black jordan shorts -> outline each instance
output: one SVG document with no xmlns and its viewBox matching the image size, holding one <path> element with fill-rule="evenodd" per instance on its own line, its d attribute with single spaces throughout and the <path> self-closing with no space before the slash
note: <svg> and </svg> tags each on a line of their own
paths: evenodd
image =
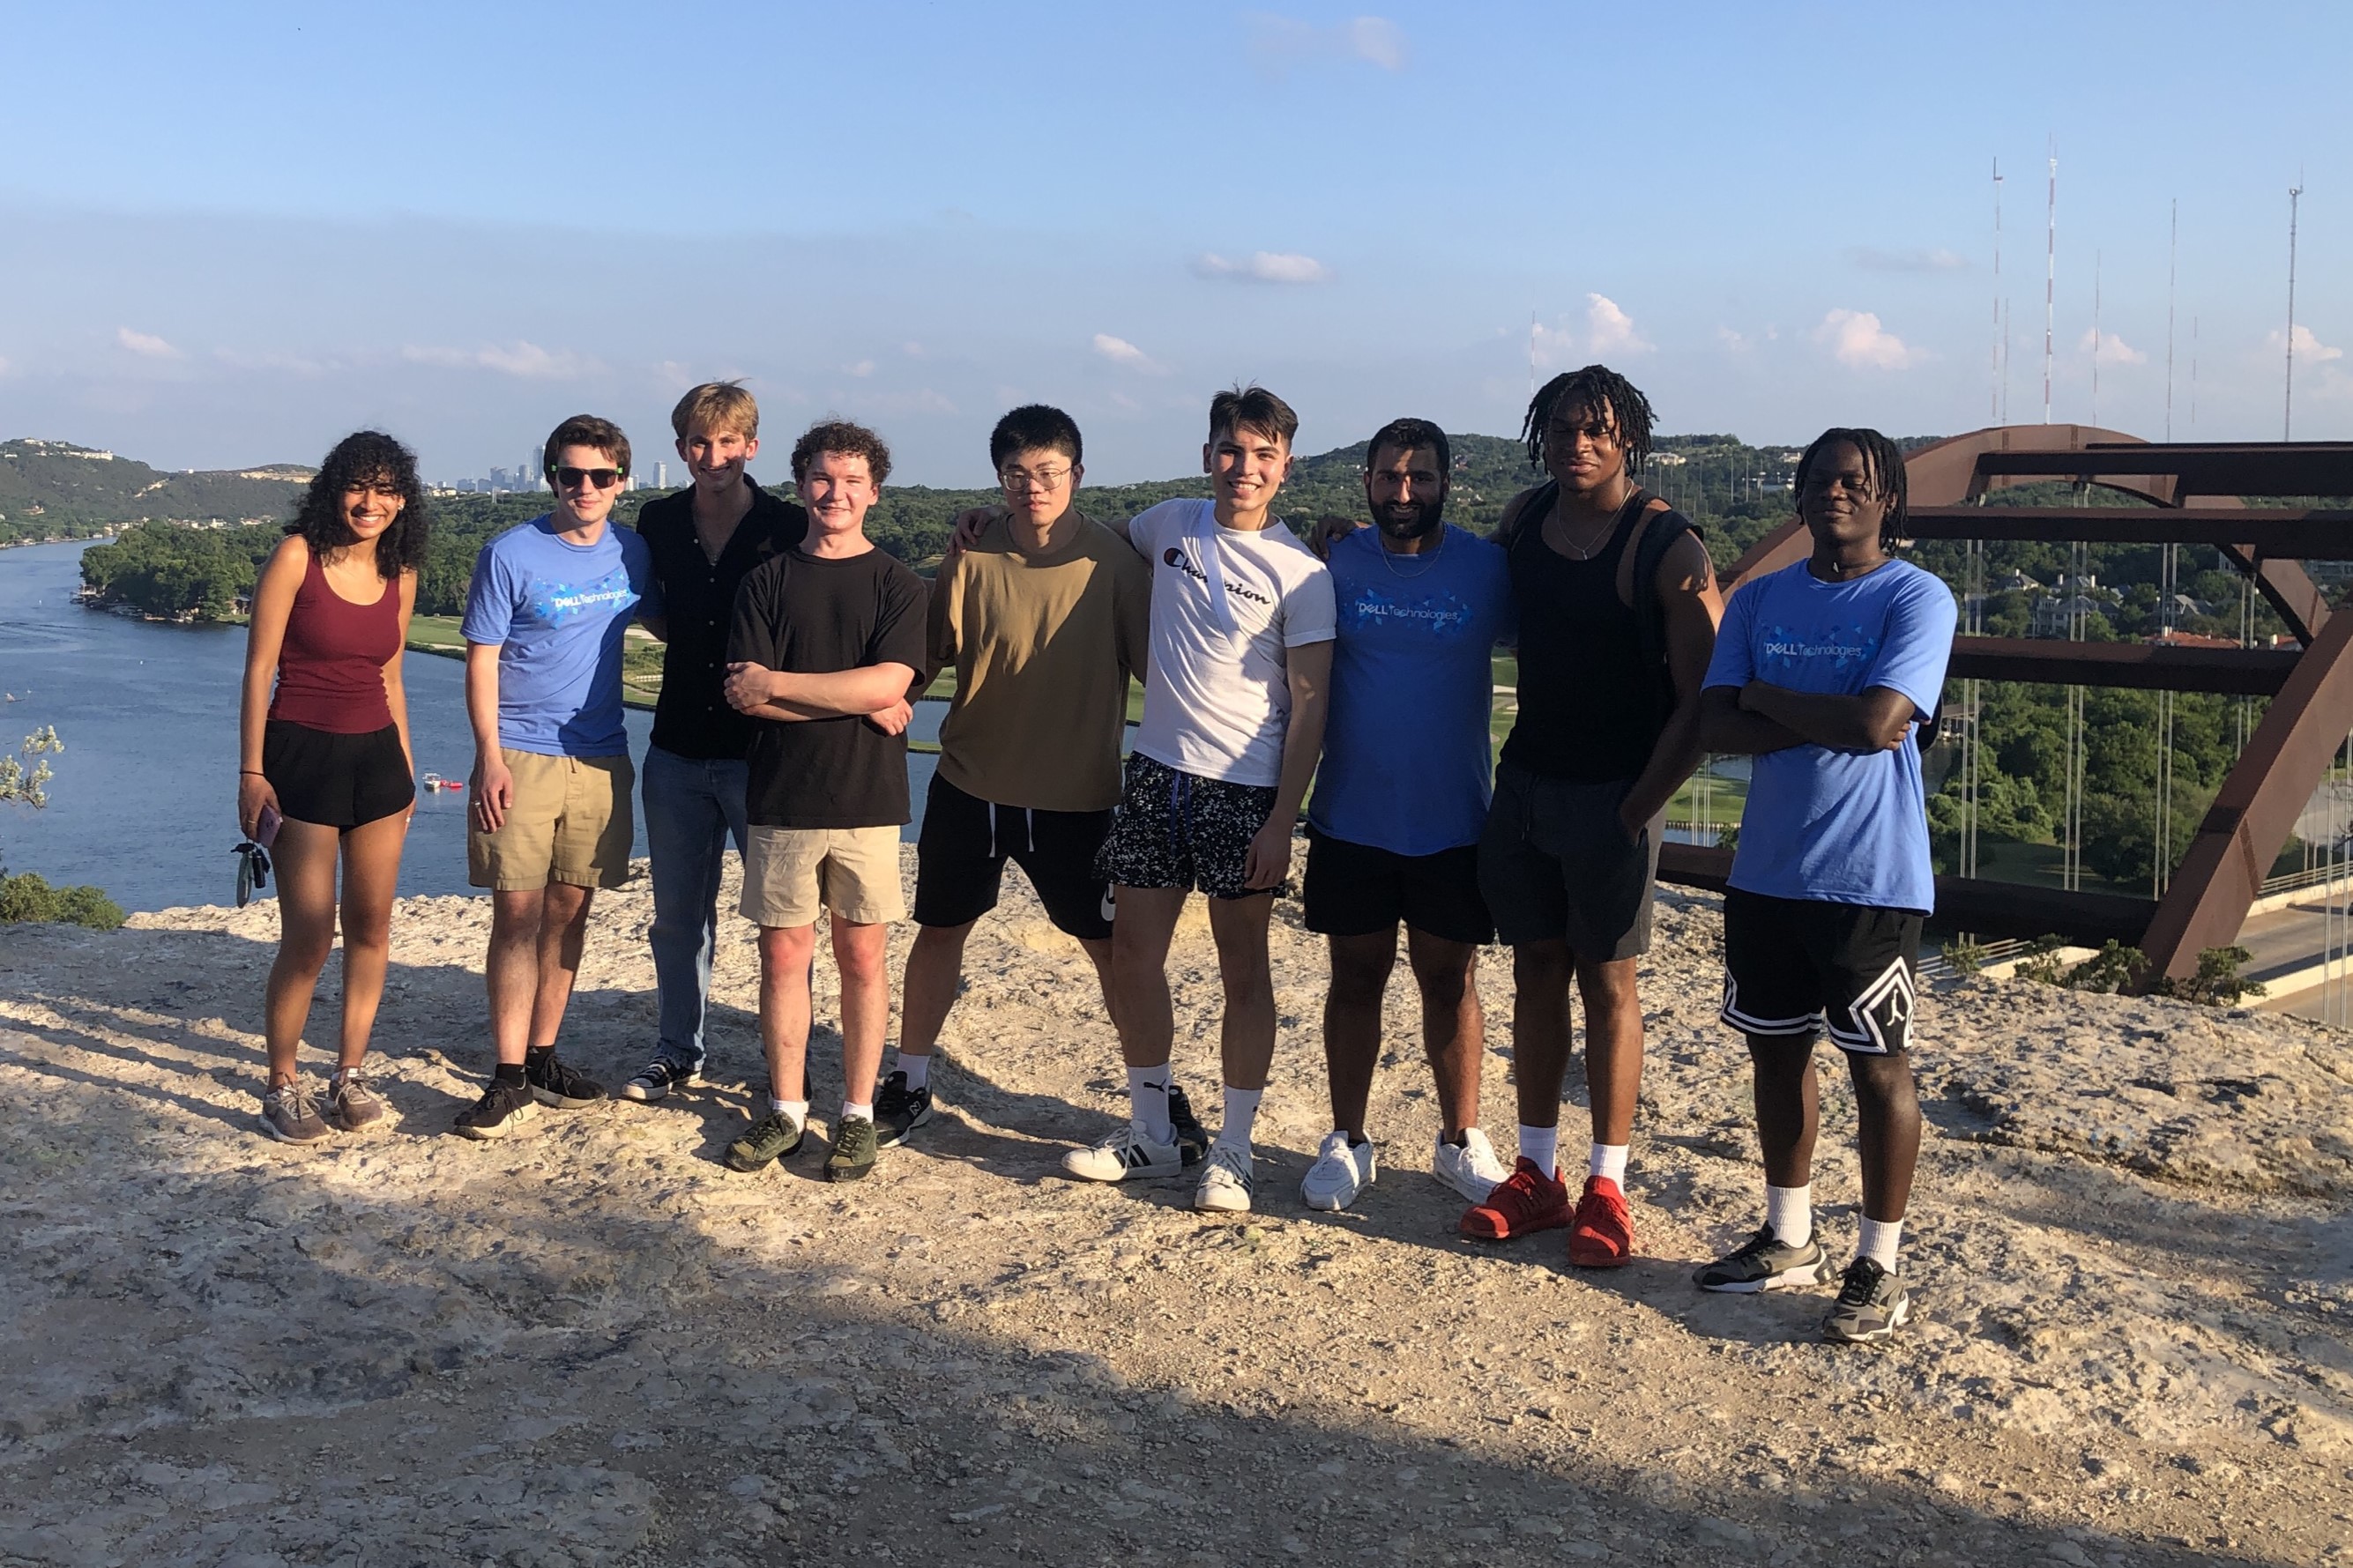
<svg viewBox="0 0 2353 1568">
<path fill-rule="evenodd" d="M 1477 945 L 1494 941 L 1493 925 L 1480 890 L 1477 845 L 1465 845 L 1422 856 L 1409 856 L 1326 835 L 1310 825 L 1303 891 L 1303 922 L 1309 931 L 1343 938 L 1394 931 L 1399 923 L 1443 940 Z"/>
<path fill-rule="evenodd" d="M 997 906 L 1004 867 L 1008 859 L 1021 868 L 1056 929 L 1081 940 L 1108 940 L 1112 932 L 1109 887 L 1094 867 L 1112 824 L 1112 811 L 1057 812 L 992 804 L 961 790 L 935 773 L 931 783 L 918 840 L 918 870 L 913 918 L 924 926 L 953 927 L 968 923 Z"/>
<path fill-rule="evenodd" d="M 1825 1028 L 1839 1048 L 1865 1056 L 1901 1053 L 1908 1045 L 1916 993 L 1918 952 L 1925 916 L 1917 910 L 1781 899 L 1731 889 L 1725 896 L 1725 985 L 1720 1017 L 1744 1035 L 1811 1039 Z"/>
</svg>

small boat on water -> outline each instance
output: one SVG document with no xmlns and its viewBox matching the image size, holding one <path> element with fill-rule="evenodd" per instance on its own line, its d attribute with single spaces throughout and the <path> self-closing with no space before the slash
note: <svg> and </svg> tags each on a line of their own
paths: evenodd
<svg viewBox="0 0 2353 1568">
<path fill-rule="evenodd" d="M 465 787 L 461 782 L 444 778 L 437 773 L 428 771 L 422 774 L 419 781 L 420 788 L 428 793 L 442 791 L 459 791 Z"/>
</svg>

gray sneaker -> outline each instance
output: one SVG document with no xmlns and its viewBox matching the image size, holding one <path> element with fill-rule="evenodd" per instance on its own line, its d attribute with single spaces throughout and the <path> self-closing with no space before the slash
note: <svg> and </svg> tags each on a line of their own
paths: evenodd
<svg viewBox="0 0 2353 1568">
<path fill-rule="evenodd" d="M 1694 1281 L 1701 1289 L 1721 1292 L 1755 1293 L 1785 1287 L 1825 1284 L 1832 1278 L 1833 1268 L 1818 1237 L 1794 1247 L 1780 1241 L 1769 1226 L 1759 1229 L 1744 1246 L 1726 1257 L 1699 1269 Z"/>
<path fill-rule="evenodd" d="M 382 1100 L 368 1087 L 363 1068 L 340 1069 L 331 1081 L 326 1115 L 331 1121 L 347 1131 L 359 1131 L 383 1121 L 387 1110 Z"/>
<path fill-rule="evenodd" d="M 797 1151 L 803 1141 L 805 1131 L 803 1123 L 786 1111 L 772 1111 L 729 1145 L 723 1159 L 729 1169 L 745 1173 L 754 1172 Z"/>
<path fill-rule="evenodd" d="M 334 1130 L 321 1114 L 314 1093 L 299 1077 L 265 1093 L 259 1120 L 265 1134 L 278 1141 L 297 1145 L 314 1143 L 332 1137 Z"/>
<path fill-rule="evenodd" d="M 1836 1342 L 1866 1343 L 1885 1340 L 1906 1322 L 1911 1315 L 1908 1292 L 1899 1279 L 1871 1258 L 1858 1258 L 1846 1268 L 1841 1289 L 1823 1325 L 1824 1339 Z"/>
</svg>

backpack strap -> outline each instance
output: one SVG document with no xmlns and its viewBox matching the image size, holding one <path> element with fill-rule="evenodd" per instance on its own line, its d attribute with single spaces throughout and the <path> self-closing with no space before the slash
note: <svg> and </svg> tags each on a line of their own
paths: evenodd
<svg viewBox="0 0 2353 1568">
<path fill-rule="evenodd" d="M 1684 514 L 1672 508 L 1651 516 L 1635 551 L 1632 582 L 1640 652 L 1645 668 L 1655 672 L 1654 702 L 1662 720 L 1673 710 L 1676 695 L 1668 665 L 1665 614 L 1655 589 L 1658 574 L 1672 547 L 1685 535 L 1702 539 L 1702 531 Z M 1639 493 L 1644 510 L 1652 498 L 1647 491 Z"/>
<path fill-rule="evenodd" d="M 1493 541 L 1509 552 L 1514 548 L 1519 539 L 1528 530 L 1531 517 L 1539 528 L 1557 500 L 1559 487 L 1557 480 L 1548 479 L 1530 493 L 1527 502 L 1511 520 L 1508 524 L 1501 525 L 1492 536 Z"/>
</svg>

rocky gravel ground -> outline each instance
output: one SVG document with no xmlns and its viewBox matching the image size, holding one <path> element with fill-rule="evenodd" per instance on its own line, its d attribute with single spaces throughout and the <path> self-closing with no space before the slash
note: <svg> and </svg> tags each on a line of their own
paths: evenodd
<svg viewBox="0 0 2353 1568">
<path fill-rule="evenodd" d="M 1402 977 L 1376 1106 L 1385 1166 L 1351 1214 L 1309 1214 L 1295 1189 L 1324 1127 L 1320 944 L 1278 910 L 1279 1057 L 1260 1127 L 1259 1214 L 1229 1223 L 1194 1215 L 1189 1183 L 1102 1189 L 1059 1177 L 1059 1154 L 1125 1114 L 1116 1053 L 1084 963 L 1013 879 L 1005 908 L 976 934 L 937 1078 L 944 1114 L 861 1186 L 823 1184 L 818 1139 L 784 1167 L 746 1178 L 716 1163 L 757 1092 L 751 930 L 729 915 L 718 966 L 713 1082 L 682 1098 L 545 1115 L 532 1137 L 485 1146 L 443 1135 L 486 1068 L 480 972 L 488 906 L 459 897 L 406 901 L 378 1038 L 396 1126 L 321 1150 L 284 1149 L 256 1135 L 259 994 L 276 933 L 270 907 L 168 910 L 112 934 L 12 927 L 0 939 L 0 1564 L 274 1564 L 1229 1563 L 1296 1561 L 2173 1564 L 2353 1562 L 2353 1038 L 2296 1019 L 1970 981 L 1923 999 L 1918 1060 L 1931 1127 L 1905 1259 L 1922 1318 L 1899 1342 L 1858 1352 L 1814 1338 L 1827 1294 L 1706 1297 L 1689 1273 L 1758 1223 L 1761 1197 L 1740 1044 L 1714 1021 L 1720 918 L 1713 900 L 1664 892 L 1644 985 L 1651 1052 L 1630 1184 L 1643 1258 L 1611 1275 L 1570 1271 L 1557 1233 L 1493 1249 L 1457 1238 L 1458 1202 L 1427 1174 L 1436 1115 Z M 643 880 L 601 900 L 565 1049 L 616 1084 L 644 1057 L 654 1018 Z M 1196 910 L 1176 948 L 1180 1076 L 1214 1121 L 1214 963 Z M 1856 1227 L 1852 1101 L 1831 1061 L 1817 1199 L 1841 1250 Z M 1481 969 L 1491 1027 L 1486 1123 L 1510 1150 L 1507 969 L 1499 952 Z M 838 1039 L 820 1030 L 818 1119 L 839 1086 Z M 313 1037 L 332 1038 L 332 970 Z"/>
</svg>

